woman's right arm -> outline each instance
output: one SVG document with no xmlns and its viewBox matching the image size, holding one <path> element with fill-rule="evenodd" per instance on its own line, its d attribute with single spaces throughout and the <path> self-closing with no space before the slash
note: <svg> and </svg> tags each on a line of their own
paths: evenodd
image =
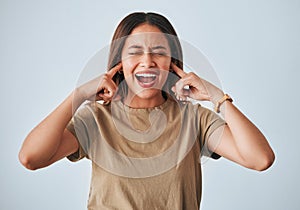
<svg viewBox="0 0 300 210">
<path fill-rule="evenodd" d="M 25 140 L 19 153 L 19 159 L 22 164 L 28 169 L 33 170 L 47 166 L 58 160 L 75 152 L 78 150 L 79 145 L 77 139 L 65 128 L 71 119 L 73 114 L 72 110 L 72 106 L 74 106 L 73 108 L 77 109 L 83 101 L 78 100 L 78 104 L 73 104 L 73 98 L 76 92 L 73 92 L 49 115 L 32 130 L 28 135 Z"/>
<path fill-rule="evenodd" d="M 90 99 L 97 100 L 102 99 L 106 101 L 111 99 L 115 93 L 117 88 L 112 79 L 114 75 L 122 66 L 120 63 L 107 73 L 81 86 L 74 91 L 51 113 L 31 131 L 25 139 L 19 153 L 19 160 L 27 169 L 33 170 L 45 167 L 77 151 L 79 147 L 79 143 L 73 134 L 66 129 L 66 127 L 72 118 L 73 114 L 84 101 Z"/>
</svg>

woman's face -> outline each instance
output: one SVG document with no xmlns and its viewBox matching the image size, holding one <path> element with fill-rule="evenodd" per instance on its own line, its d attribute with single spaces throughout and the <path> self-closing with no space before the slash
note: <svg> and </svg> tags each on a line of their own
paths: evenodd
<svg viewBox="0 0 300 210">
<path fill-rule="evenodd" d="M 161 97 L 161 91 L 163 86 L 166 81 L 170 67 L 171 61 L 171 54 L 168 42 L 164 34 L 155 26 L 147 24 L 143 24 L 135 28 L 126 40 L 122 52 L 122 63 L 124 75 L 128 88 L 128 93 L 130 97 L 136 97 L 144 99 L 154 99 L 157 97 Z"/>
</svg>

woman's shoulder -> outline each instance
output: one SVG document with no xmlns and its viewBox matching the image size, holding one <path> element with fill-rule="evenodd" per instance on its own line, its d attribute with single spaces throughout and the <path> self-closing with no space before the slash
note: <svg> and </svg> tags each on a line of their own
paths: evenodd
<svg viewBox="0 0 300 210">
<path fill-rule="evenodd" d="M 107 112 L 109 109 L 109 104 L 105 104 L 100 101 L 88 101 L 80 106 L 76 112 L 75 115 L 83 117 L 88 117 L 95 114 L 96 113 Z"/>
</svg>

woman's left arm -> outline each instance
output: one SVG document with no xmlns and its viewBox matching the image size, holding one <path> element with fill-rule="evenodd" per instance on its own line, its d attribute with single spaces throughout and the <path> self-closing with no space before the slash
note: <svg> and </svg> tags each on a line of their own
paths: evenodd
<svg viewBox="0 0 300 210">
<path fill-rule="evenodd" d="M 220 155 L 241 165 L 255 170 L 262 171 L 270 167 L 274 161 L 275 156 L 268 142 L 264 136 L 256 126 L 241 112 L 230 101 L 226 100 L 220 105 L 220 111 L 227 124 L 216 129 L 210 136 L 207 142 L 210 150 Z M 172 68 L 181 78 L 172 89 L 180 100 L 184 100 L 188 97 L 198 100 L 206 100 L 210 101 L 215 105 L 224 95 L 223 91 L 210 83 L 200 78 L 195 73 L 186 73 L 175 65 L 172 63 Z M 188 85 L 190 90 L 183 88 Z"/>
<path fill-rule="evenodd" d="M 220 111 L 225 120 L 228 124 L 215 130 L 209 138 L 208 141 L 208 148 L 218 154 L 224 157 L 248 168 L 256 170 L 261 171 L 265 170 L 271 166 L 274 161 L 275 156 L 272 150 L 265 137 L 256 126 L 229 101 L 225 101 L 220 107 Z"/>
</svg>

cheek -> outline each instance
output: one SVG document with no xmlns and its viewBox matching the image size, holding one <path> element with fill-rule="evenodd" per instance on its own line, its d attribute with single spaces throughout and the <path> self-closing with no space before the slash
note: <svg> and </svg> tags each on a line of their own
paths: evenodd
<svg viewBox="0 0 300 210">
<path fill-rule="evenodd" d="M 132 74 L 132 72 L 133 72 L 136 65 L 136 62 L 132 59 L 122 59 L 122 67 L 125 78 L 126 77 Z"/>
<path fill-rule="evenodd" d="M 163 70 L 169 71 L 170 70 L 171 62 L 171 58 L 167 59 L 166 59 L 159 63 L 159 67 L 162 71 Z"/>
<path fill-rule="evenodd" d="M 171 58 L 170 58 L 168 59 L 167 59 L 163 62 L 160 64 L 159 68 L 162 70 L 161 75 L 161 81 L 163 85 L 166 81 L 167 80 L 170 69 L 171 62 Z"/>
</svg>

